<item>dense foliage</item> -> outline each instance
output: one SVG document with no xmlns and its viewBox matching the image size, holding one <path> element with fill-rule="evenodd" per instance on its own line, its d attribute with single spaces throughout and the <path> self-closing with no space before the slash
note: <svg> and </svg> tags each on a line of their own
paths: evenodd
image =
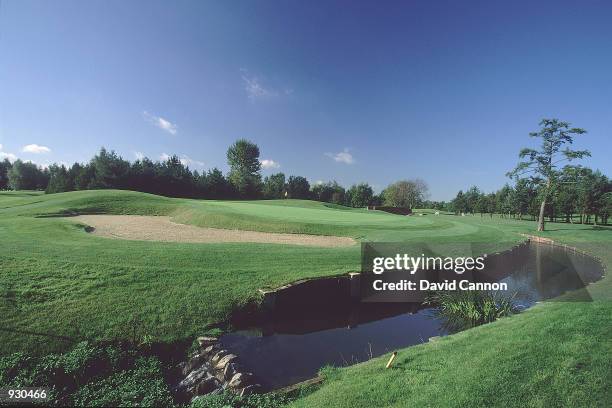
<svg viewBox="0 0 612 408">
<path fill-rule="evenodd" d="M 49 395 L 50 405 L 57 406 L 173 406 L 173 401 L 164 379 L 160 362 L 156 357 L 126 344 L 121 345 L 111 344 L 96 344 L 88 342 L 80 342 L 70 351 L 63 354 L 50 354 L 40 357 L 29 356 L 23 353 L 16 353 L 0 358 L 0 387 L 42 387 L 51 388 Z"/>
<path fill-rule="evenodd" d="M 49 181 L 50 174 L 49 170 L 44 170 L 32 163 L 18 160 L 11 164 L 5 158 L 5 160 L 0 168 L 0 172 L 5 172 L 4 174 L 0 174 L 0 182 L 6 180 L 5 188 L 9 187 L 15 190 L 38 190 L 45 189 Z"/>
<path fill-rule="evenodd" d="M 5 190 L 9 188 L 9 186 L 8 173 L 12 166 L 11 162 L 6 158 L 2 161 L 0 161 L 0 190 Z"/>
<path fill-rule="evenodd" d="M 601 172 L 582 167 L 577 169 L 567 167 L 558 176 L 558 187 L 553 191 L 546 192 L 550 196 L 546 202 L 544 214 L 551 221 L 557 221 L 600 224 L 607 224 L 612 210 L 612 181 Z M 528 217 L 533 220 L 537 218 L 540 210 L 541 200 L 540 196 L 542 187 L 526 179 L 520 179 L 512 186 L 507 184 L 496 192 L 487 194 L 481 191 L 478 187 L 474 186 L 465 192 L 459 191 L 457 195 L 446 208 L 458 214 L 473 214 L 477 213 L 493 215 L 498 214 L 502 217 L 522 219 Z"/>
<path fill-rule="evenodd" d="M 354 207 L 362 207 L 381 204 L 381 198 L 374 195 L 372 188 L 367 183 L 355 184 L 347 190 L 336 182 L 318 183 L 312 186 L 304 176 L 286 176 L 282 173 L 273 174 L 262 179 L 259 157 L 259 148 L 254 143 L 242 139 L 235 142 L 227 151 L 227 158 L 230 170 L 226 177 L 221 170 L 215 168 L 203 172 L 193 171 L 177 156 L 170 156 L 161 161 L 152 161 L 147 156 L 130 163 L 113 151 L 109 151 L 104 148 L 86 164 L 76 163 L 69 167 L 62 164 L 53 164 L 46 168 L 18 160 L 12 163 L 6 159 L 0 163 L 0 190 L 43 190 L 47 193 L 57 193 L 69 191 L 101 189 L 118 189 L 139 191 L 171 197 L 221 199 L 270 199 L 287 198 L 310 199 Z"/>
<path fill-rule="evenodd" d="M 227 151 L 227 159 L 231 169 L 228 178 L 231 184 L 235 189 L 239 196 L 245 198 L 257 198 L 261 191 L 261 177 L 260 173 L 261 165 L 259 158 L 260 153 L 257 145 L 245 139 L 240 139 L 233 144 Z"/>
<path fill-rule="evenodd" d="M 428 191 L 428 186 L 423 180 L 417 179 L 412 180 L 403 180 L 392 184 L 385 189 L 382 194 L 384 200 L 384 204 L 388 206 L 414 208 L 422 203 L 426 196 Z"/>
</svg>

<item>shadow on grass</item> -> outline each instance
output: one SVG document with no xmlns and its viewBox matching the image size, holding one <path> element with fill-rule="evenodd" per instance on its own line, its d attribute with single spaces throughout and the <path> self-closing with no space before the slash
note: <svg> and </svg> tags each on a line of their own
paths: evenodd
<svg viewBox="0 0 612 408">
<path fill-rule="evenodd" d="M 103 208 L 97 207 L 91 207 L 87 208 L 70 208 L 62 210 L 58 212 L 53 213 L 39 214 L 34 217 L 36 218 L 59 218 L 72 217 L 82 215 L 93 215 L 106 214 L 106 212 Z"/>
<path fill-rule="evenodd" d="M 82 339 L 75 337 L 66 336 L 49 333 L 31 331 L 27 330 L 23 330 L 11 328 L 0 327 L 0 332 L 7 332 L 13 334 L 28 335 L 33 336 L 37 336 L 55 339 L 56 340 L 60 340 L 68 342 L 77 342 L 82 340 Z"/>
<path fill-rule="evenodd" d="M 574 228 L 546 228 L 546 231 L 551 231 L 549 232 L 558 231 L 605 231 L 612 232 L 612 226 L 603 226 L 595 225 L 597 226 L 589 225 L 583 225 L 582 227 Z"/>
<path fill-rule="evenodd" d="M 0 191 L 8 193 L 7 196 L 14 197 L 23 197 L 38 196 L 44 193 L 41 191 L 32 191 L 30 192 L 24 191 L 0 190 Z"/>
</svg>

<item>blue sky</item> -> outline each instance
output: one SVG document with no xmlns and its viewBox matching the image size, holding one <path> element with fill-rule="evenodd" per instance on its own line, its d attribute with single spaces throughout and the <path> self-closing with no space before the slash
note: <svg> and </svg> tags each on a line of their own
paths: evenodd
<svg viewBox="0 0 612 408">
<path fill-rule="evenodd" d="M 30 160 L 40 163 L 87 161 L 102 145 L 133 161 L 140 153 L 157 160 L 164 154 L 178 154 L 194 169 L 218 167 L 226 171 L 225 154 L 228 144 L 240 137 L 256 141 L 267 164 L 264 175 L 277 171 L 305 176 L 311 181 L 337 179 L 343 186 L 366 180 L 378 190 L 398 179 L 420 177 L 429 183 L 432 199 L 448 199 L 474 183 L 489 192 L 507 181 L 504 174 L 516 164 L 519 149 L 534 143 L 528 136 L 542 117 L 558 117 L 590 131 L 575 146 L 593 150 L 593 157 L 584 163 L 610 174 L 612 146 L 612 2 L 603 1 L 473 2 L 468 1 L 334 2 L 278 1 L 52 1 L 0 0 L 0 156 Z"/>
</svg>

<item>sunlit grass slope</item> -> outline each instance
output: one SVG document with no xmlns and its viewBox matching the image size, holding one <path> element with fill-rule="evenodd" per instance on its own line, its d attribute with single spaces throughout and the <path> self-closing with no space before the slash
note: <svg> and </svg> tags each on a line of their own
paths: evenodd
<svg viewBox="0 0 612 408">
<path fill-rule="evenodd" d="M 257 297 L 257 288 L 276 286 L 302 278 L 336 274 L 359 269 L 359 245 L 347 248 L 316 248 L 286 245 L 233 243 L 211 244 L 164 243 L 116 240 L 92 236 L 72 219 L 58 216 L 82 213 L 169 215 L 177 222 L 225 228 L 280 232 L 351 236 L 361 240 L 445 240 L 458 238 L 487 242 L 504 242 L 518 237 L 495 228 L 467 224 L 450 218 L 405 217 L 308 201 L 293 200 L 233 202 L 175 199 L 128 191 L 102 190 L 47 195 L 29 192 L 0 193 L 0 312 L 3 316 L 0 342 L 3 352 L 19 350 L 37 351 L 62 348 L 65 340 L 122 338 L 130 335 L 132 319 L 141 322 L 140 329 L 157 340 L 168 341 L 188 338 L 202 332 L 207 325 L 224 320 L 232 310 Z"/>
<path fill-rule="evenodd" d="M 326 371 L 326 380 L 320 389 L 294 403 L 292 407 L 313 407 L 326 406 L 335 408 L 432 406 L 437 407 L 495 406 L 500 407 L 609 407 L 612 397 L 612 282 L 607 272 L 605 278 L 588 286 L 593 302 L 545 302 L 517 315 L 418 346 L 400 350 L 394 368 L 384 369 L 388 355 L 351 367 Z M 609 272 L 612 265 L 612 228 L 565 224 L 547 224 L 548 231 L 539 234 L 588 252 L 601 259 Z M 459 217 L 465 224 L 494 225 L 506 231 L 533 233 L 534 223 L 530 222 L 476 216 Z"/>
</svg>

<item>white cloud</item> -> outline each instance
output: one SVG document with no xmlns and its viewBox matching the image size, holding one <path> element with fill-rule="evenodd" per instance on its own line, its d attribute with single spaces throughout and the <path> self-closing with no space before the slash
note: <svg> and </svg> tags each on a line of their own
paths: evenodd
<svg viewBox="0 0 612 408">
<path fill-rule="evenodd" d="M 325 155 L 333 159 L 334 161 L 347 164 L 353 164 L 355 161 L 351 153 L 349 153 L 349 149 L 345 148 L 343 151 L 335 154 L 331 153 L 325 153 Z"/>
<path fill-rule="evenodd" d="M 324 184 L 324 181 L 322 180 L 317 180 L 315 183 L 315 185 L 320 185 Z"/>
<path fill-rule="evenodd" d="M 16 159 L 17 161 L 17 156 L 11 153 L 1 151 L 3 147 L 1 143 L 0 145 L 0 161 L 4 161 L 2 160 L 7 159 L 11 162 L 14 162 Z"/>
<path fill-rule="evenodd" d="M 260 161 L 262 169 L 275 169 L 280 168 L 280 164 L 279 163 L 274 161 L 274 160 L 265 159 Z"/>
<path fill-rule="evenodd" d="M 22 152 L 38 154 L 49 153 L 51 152 L 51 149 L 45 146 L 43 146 L 35 144 L 27 144 L 29 145 L 25 145 L 22 149 Z"/>
<path fill-rule="evenodd" d="M 145 156 L 144 153 L 137 151 L 135 153 L 134 151 L 134 156 L 135 156 L 137 160 L 143 160 Z"/>
<path fill-rule="evenodd" d="M 146 120 L 159 128 L 175 136 L 178 132 L 178 126 L 175 124 L 164 118 L 156 116 L 151 114 L 144 110 L 143 116 Z"/>
<path fill-rule="evenodd" d="M 11 153 L 4 152 L 0 151 L 0 160 L 4 160 L 5 158 L 9 160 L 9 162 L 14 162 L 16 159 L 17 161 L 17 156 Z"/>
<path fill-rule="evenodd" d="M 249 99 L 254 100 L 258 99 L 275 97 L 279 95 L 279 92 L 274 89 L 264 86 L 259 78 L 250 74 L 246 69 L 241 69 L 242 74 L 241 76 L 244 83 L 246 93 Z"/>
<path fill-rule="evenodd" d="M 171 156 L 166 153 L 162 153 L 160 156 L 160 160 L 163 161 L 167 161 Z"/>
</svg>

